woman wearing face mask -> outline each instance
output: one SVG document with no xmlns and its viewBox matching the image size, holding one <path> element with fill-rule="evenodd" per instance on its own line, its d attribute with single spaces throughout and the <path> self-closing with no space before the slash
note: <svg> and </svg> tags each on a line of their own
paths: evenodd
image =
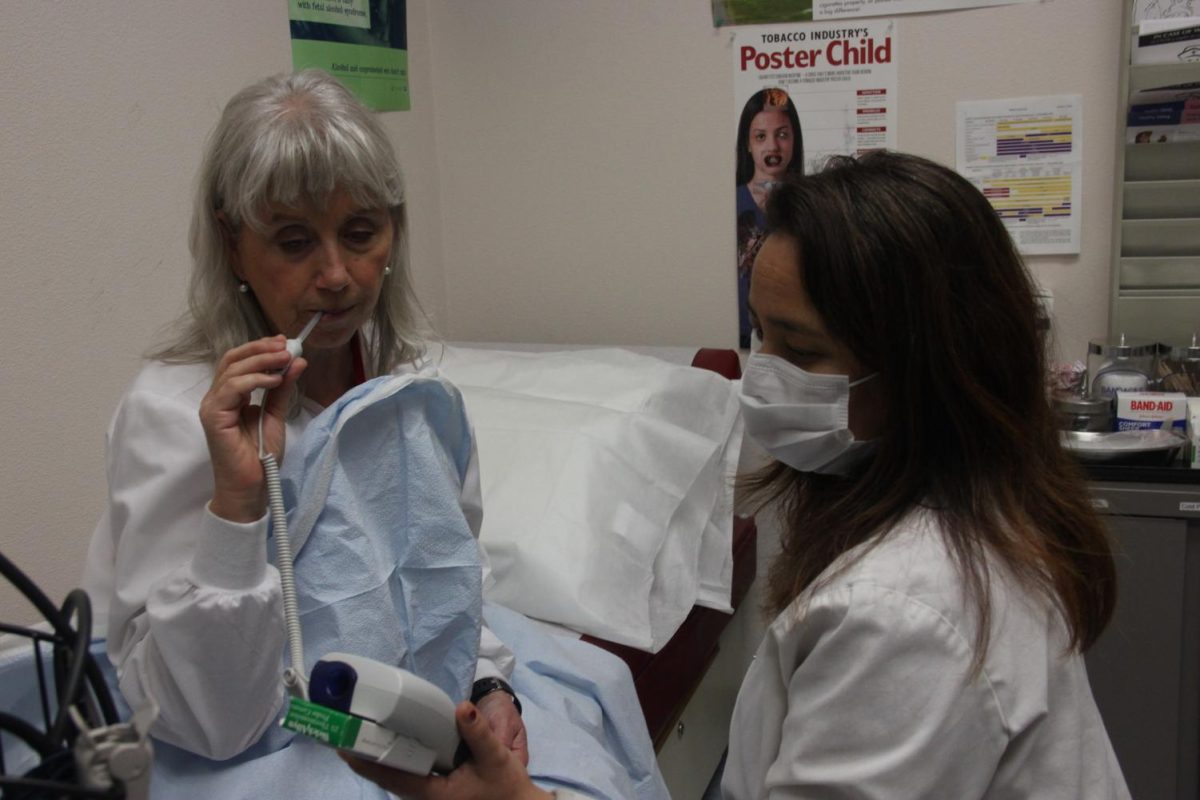
<svg viewBox="0 0 1200 800">
<path fill-rule="evenodd" d="M 922 158 L 877 152 L 858 159 L 838 159 L 818 175 L 776 188 L 768 207 L 769 236 L 758 255 L 749 303 L 763 348 L 751 357 L 742 383 L 746 429 L 777 461 L 746 482 L 759 498 L 779 501 L 785 534 L 768 581 L 768 607 L 777 615 L 744 682 L 737 705 L 723 785 L 726 797 L 987 798 L 1120 798 L 1129 796 L 1087 682 L 1082 652 L 1096 640 L 1111 615 L 1115 597 L 1115 571 L 1101 523 L 1089 505 L 1081 476 L 1060 446 L 1044 390 L 1045 364 L 1031 280 L 1002 224 L 980 192 L 952 171 Z"/>
<path fill-rule="evenodd" d="M 1060 447 L 1044 390 L 1044 359 L 1031 281 L 1006 231 L 983 196 L 955 172 L 921 158 L 874 152 L 859 159 L 838 159 L 819 175 L 787 179 L 767 203 L 771 233 L 758 255 L 749 299 L 763 348 L 750 357 L 742 385 L 747 430 L 778 460 L 747 482 L 759 499 L 778 500 L 784 523 L 782 550 L 769 575 L 768 604 L 775 617 L 743 682 L 732 724 L 722 793 L 731 800 L 758 798 L 1125 798 L 1129 796 L 1089 688 L 1081 652 L 1097 639 L 1114 608 L 1114 566 L 1101 524 L 1088 504 L 1081 476 Z M 398 793 L 414 797 L 541 797 L 465 703 L 459 710 L 460 728 L 476 755 L 475 764 L 444 779 L 412 779 L 356 762 L 354 767 Z"/>
</svg>

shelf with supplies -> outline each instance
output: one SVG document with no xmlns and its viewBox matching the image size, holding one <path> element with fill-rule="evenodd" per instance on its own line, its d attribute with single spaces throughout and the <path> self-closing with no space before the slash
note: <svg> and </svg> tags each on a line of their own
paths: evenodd
<svg viewBox="0 0 1200 800">
<path fill-rule="evenodd" d="M 1149 459 L 1141 463 L 1086 462 L 1090 498 L 1113 536 L 1120 591 L 1111 624 L 1087 654 L 1089 681 L 1133 798 L 1200 798 L 1197 752 L 1200 745 L 1200 469 L 1190 469 L 1179 460 L 1154 464 Z M 1135 22 L 1135 8 L 1150 3 L 1122 0 L 1125 17 L 1121 33 L 1117 125 L 1109 333 L 1177 347 L 1186 346 L 1200 329 L 1200 143 L 1189 95 L 1200 92 L 1200 62 L 1179 62 L 1179 49 L 1153 52 L 1164 40 L 1148 40 L 1146 26 Z M 1168 62 L 1130 64 L 1136 46 L 1138 60 Z"/>
<path fill-rule="evenodd" d="M 1200 62 L 1130 64 L 1134 17 L 1134 0 L 1125 0 L 1126 17 L 1122 33 L 1115 190 L 1114 205 L 1110 334 L 1125 333 L 1139 338 L 1172 343 L 1186 343 L 1200 328 L 1200 141 L 1189 141 L 1183 130 L 1197 127 L 1196 123 L 1182 124 L 1178 115 L 1162 124 L 1147 121 L 1146 128 L 1154 130 L 1148 141 L 1134 141 L 1136 133 L 1143 133 L 1140 123 L 1131 128 L 1131 107 L 1143 100 L 1155 100 L 1150 90 L 1190 91 L 1189 84 L 1196 84 L 1200 94 Z"/>
</svg>

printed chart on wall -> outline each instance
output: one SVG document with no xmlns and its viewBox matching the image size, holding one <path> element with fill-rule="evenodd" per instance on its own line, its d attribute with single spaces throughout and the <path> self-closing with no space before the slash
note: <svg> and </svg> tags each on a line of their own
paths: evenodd
<svg viewBox="0 0 1200 800">
<path fill-rule="evenodd" d="M 779 23 L 870 16 L 886 16 L 898 14 L 932 12 L 1033 2 L 1035 0 L 785 0 L 712 0 L 712 13 L 715 26 Z M 1139 2 L 1195 2 L 1195 0 L 1139 0 Z"/>
<path fill-rule="evenodd" d="M 974 183 L 991 202 L 1023 254 L 1067 254 L 1080 252 L 1081 172 L 1081 96 L 1069 95 L 982 101 L 964 101 L 957 104 L 957 170 Z"/>
<path fill-rule="evenodd" d="M 746 304 L 753 262 L 766 232 L 763 208 L 773 186 L 786 174 L 818 170 L 831 155 L 855 154 L 874 149 L 896 147 L 895 125 L 897 73 L 894 59 L 896 26 L 892 20 L 872 20 L 851 25 L 811 24 L 737 29 L 734 39 L 734 83 L 736 131 L 736 214 L 739 345 L 750 347 L 750 329 Z"/>
<path fill-rule="evenodd" d="M 319 68 L 336 76 L 370 108 L 380 111 L 410 110 L 406 14 L 406 0 L 288 0 L 294 69 Z"/>
</svg>

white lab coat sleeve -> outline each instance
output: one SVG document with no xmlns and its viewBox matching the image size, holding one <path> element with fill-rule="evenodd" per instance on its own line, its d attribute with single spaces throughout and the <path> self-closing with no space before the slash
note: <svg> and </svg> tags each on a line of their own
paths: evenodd
<svg viewBox="0 0 1200 800">
<path fill-rule="evenodd" d="M 478 454 L 474 434 L 472 430 L 472 450 L 461 493 L 461 504 L 465 517 L 478 544 L 479 555 L 483 570 L 482 585 L 486 588 L 492 580 L 490 564 L 486 551 L 480 539 L 483 515 L 481 483 Z M 478 662 L 474 680 L 490 677 L 510 678 L 515 666 L 515 654 L 484 624 L 481 629 Z"/>
<path fill-rule="evenodd" d="M 121 672 L 120 688 L 130 703 L 147 691 L 157 699 L 161 708 L 156 734 L 160 738 L 218 761 L 238 754 L 256 742 L 277 716 L 283 701 L 281 654 L 285 637 L 278 572 L 266 562 L 267 518 L 243 525 L 227 523 L 208 512 L 192 562 L 171 572 L 150 591 L 145 613 L 134 620 L 132 636 L 137 642 L 129 650 Z"/>
<path fill-rule="evenodd" d="M 972 798 L 984 796 L 1007 744 L 1006 723 L 986 674 L 971 675 L 973 642 L 921 600 L 866 582 L 857 582 L 818 595 L 794 630 L 780 636 L 779 620 L 768 635 L 774 639 L 759 656 L 768 662 L 754 667 L 779 672 L 763 684 L 780 686 L 786 696 L 777 699 L 783 718 L 768 736 L 779 739 L 776 757 L 766 757 L 765 796 L 774 800 L 819 796 L 828 800 L 897 800 L 934 797 Z M 746 698 L 751 704 L 770 703 L 771 697 Z M 766 711 L 770 705 L 749 705 Z"/>
<path fill-rule="evenodd" d="M 85 585 L 112 587 L 108 605 L 109 653 L 117 669 L 120 691 L 134 709 L 153 697 L 161 712 L 151 732 L 160 739 L 212 759 L 227 759 L 254 744 L 278 714 L 283 698 L 280 678 L 285 637 L 278 572 L 266 562 L 266 519 L 242 526 L 217 518 L 206 509 L 212 493 L 211 465 L 197 413 L 198 398 L 134 390 L 123 399 L 109 432 L 108 451 L 109 506 L 94 536 L 110 544 L 91 548 L 94 558 L 108 552 L 110 563 L 88 563 Z"/>
</svg>

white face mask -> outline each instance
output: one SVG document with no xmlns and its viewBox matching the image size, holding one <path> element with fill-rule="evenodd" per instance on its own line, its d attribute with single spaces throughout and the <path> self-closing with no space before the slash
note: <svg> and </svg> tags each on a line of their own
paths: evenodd
<svg viewBox="0 0 1200 800">
<path fill-rule="evenodd" d="M 779 357 L 754 352 L 749 358 L 742 381 L 740 399 L 746 432 L 776 459 L 799 471 L 843 475 L 874 447 L 874 440 L 856 441 L 848 426 L 849 389 L 875 377 L 876 372 L 851 383 L 847 376 L 810 373 Z"/>
</svg>

